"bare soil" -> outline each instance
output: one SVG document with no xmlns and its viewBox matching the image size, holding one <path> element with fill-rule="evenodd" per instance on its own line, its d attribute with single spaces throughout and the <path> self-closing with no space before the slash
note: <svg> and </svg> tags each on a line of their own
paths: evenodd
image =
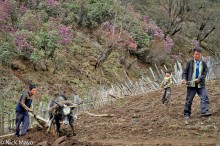
<svg viewBox="0 0 220 146">
<path fill-rule="evenodd" d="M 113 114 L 113 117 L 96 117 L 83 113 L 79 115 L 76 124 L 76 136 L 65 136 L 57 137 L 51 134 L 46 133 L 45 129 L 37 128 L 32 129 L 23 137 L 9 137 L 2 139 L 2 141 L 9 140 L 20 140 L 33 141 L 35 145 L 49 146 L 50 145 L 68 146 L 72 145 L 81 146 L 106 146 L 110 145 L 117 146 L 125 145 L 138 146 L 144 145 L 145 146 L 220 146 L 220 84 L 219 80 L 214 81 L 209 81 L 207 84 L 207 89 L 209 94 L 210 104 L 210 109 L 213 113 L 213 116 L 200 118 L 200 100 L 198 96 L 195 96 L 192 108 L 192 118 L 187 122 L 185 121 L 182 114 L 185 101 L 185 97 L 186 87 L 182 85 L 176 86 L 172 88 L 172 97 L 170 105 L 162 105 L 161 98 L 163 93 L 162 89 L 145 94 L 135 96 L 121 99 L 119 99 L 113 103 L 91 111 L 89 112 L 96 114 Z M 63 129 L 63 133 L 69 133 L 70 129 Z"/>
</svg>

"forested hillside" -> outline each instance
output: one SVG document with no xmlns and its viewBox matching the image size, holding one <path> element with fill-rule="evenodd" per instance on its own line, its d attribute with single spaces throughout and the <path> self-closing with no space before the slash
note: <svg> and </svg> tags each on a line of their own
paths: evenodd
<svg viewBox="0 0 220 146">
<path fill-rule="evenodd" d="M 170 0 L 99 0 L 19 0 L 0 0 L 0 54 L 1 70 L 5 69 L 21 81 L 24 86 L 32 82 L 36 83 L 40 89 L 42 97 L 52 95 L 56 92 L 63 92 L 69 95 L 73 93 L 82 95 L 88 92 L 92 88 L 96 89 L 101 85 L 107 86 L 121 78 L 123 80 L 126 74 L 133 80 L 134 80 L 145 74 L 149 73 L 147 67 L 154 65 L 172 67 L 175 61 L 183 62 L 191 56 L 190 52 L 192 48 L 199 46 L 204 49 L 204 55 L 214 56 L 219 54 L 219 32 L 220 28 L 219 17 L 219 0 L 203 0 L 199 1 L 181 0 L 174 1 Z M 16 90 L 19 95 L 20 91 Z"/>
</svg>

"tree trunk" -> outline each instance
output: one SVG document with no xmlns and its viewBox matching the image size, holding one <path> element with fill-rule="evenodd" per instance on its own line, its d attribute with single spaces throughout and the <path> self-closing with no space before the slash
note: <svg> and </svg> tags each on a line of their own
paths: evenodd
<svg viewBox="0 0 220 146">
<path fill-rule="evenodd" d="M 99 68 L 107 59 L 110 54 L 112 53 L 114 46 L 109 46 L 108 49 L 107 49 L 100 54 L 102 55 L 99 56 L 95 65 L 95 69 Z"/>
<path fill-rule="evenodd" d="M 206 43 L 202 41 L 200 44 L 201 47 L 206 50 L 213 55 L 215 55 L 215 52 L 210 48 L 209 47 L 207 43 L 206 45 Z"/>
</svg>

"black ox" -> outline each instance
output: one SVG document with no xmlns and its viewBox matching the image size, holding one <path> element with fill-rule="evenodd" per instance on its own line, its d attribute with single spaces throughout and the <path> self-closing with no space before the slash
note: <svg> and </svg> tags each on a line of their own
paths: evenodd
<svg viewBox="0 0 220 146">
<path fill-rule="evenodd" d="M 49 113 L 50 115 L 50 120 L 48 126 L 48 133 L 53 125 L 55 129 L 54 130 L 55 134 L 59 135 L 61 133 L 60 129 L 61 125 L 61 123 L 65 125 L 66 126 L 70 125 L 72 131 L 72 135 L 76 135 L 75 130 L 74 124 L 76 120 L 76 114 L 78 105 L 82 102 L 80 98 L 76 97 L 78 98 L 73 102 L 67 99 L 65 95 L 59 94 L 61 95 L 56 96 L 52 101 L 50 105 Z"/>
</svg>

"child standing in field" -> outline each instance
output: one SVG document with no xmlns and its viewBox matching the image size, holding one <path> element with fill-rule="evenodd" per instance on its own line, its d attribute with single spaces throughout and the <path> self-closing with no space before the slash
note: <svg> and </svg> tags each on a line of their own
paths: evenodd
<svg viewBox="0 0 220 146">
<path fill-rule="evenodd" d="M 163 80 L 161 84 L 161 88 L 164 88 L 164 94 L 162 98 L 162 103 L 164 104 L 168 104 L 169 103 L 169 99 L 171 96 L 171 87 L 172 83 L 171 72 L 168 70 L 166 70 L 164 79 Z"/>
</svg>

